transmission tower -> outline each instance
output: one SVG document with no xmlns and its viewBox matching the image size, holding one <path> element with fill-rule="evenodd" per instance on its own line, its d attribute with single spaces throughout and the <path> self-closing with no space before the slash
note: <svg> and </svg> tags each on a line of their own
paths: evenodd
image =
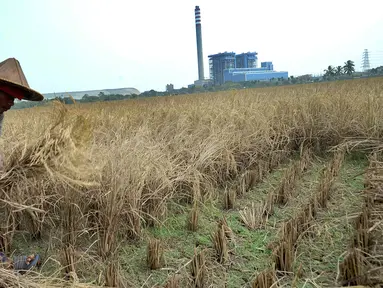
<svg viewBox="0 0 383 288">
<path fill-rule="evenodd" d="M 364 49 L 362 61 L 362 71 L 364 72 L 370 69 L 369 53 L 367 49 Z"/>
</svg>

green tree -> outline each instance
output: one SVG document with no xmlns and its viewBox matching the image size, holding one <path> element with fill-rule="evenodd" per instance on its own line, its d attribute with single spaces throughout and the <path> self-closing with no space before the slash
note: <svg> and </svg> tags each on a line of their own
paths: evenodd
<svg viewBox="0 0 383 288">
<path fill-rule="evenodd" d="M 325 74 L 325 76 L 331 76 L 335 75 L 335 68 L 331 65 L 330 64 L 327 68 L 327 69 L 324 70 Z"/>
<path fill-rule="evenodd" d="M 373 68 L 368 71 L 371 75 L 374 75 L 378 73 L 377 69 L 375 68 Z"/>
<path fill-rule="evenodd" d="M 343 67 L 341 66 L 337 66 L 336 68 L 336 72 L 335 72 L 337 76 L 339 76 L 343 74 Z"/>
<path fill-rule="evenodd" d="M 345 73 L 348 75 L 353 75 L 351 74 L 355 72 L 355 70 L 354 66 L 355 66 L 354 62 L 350 60 L 348 60 L 345 64 L 343 68 Z"/>
</svg>

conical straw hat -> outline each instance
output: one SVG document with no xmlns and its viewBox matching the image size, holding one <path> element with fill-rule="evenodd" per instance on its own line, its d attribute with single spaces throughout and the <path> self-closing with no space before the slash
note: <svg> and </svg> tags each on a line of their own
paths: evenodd
<svg viewBox="0 0 383 288">
<path fill-rule="evenodd" d="M 18 60 L 14 58 L 9 58 L 4 61 L 0 63 L 0 90 L 2 86 L 4 86 L 13 90 L 17 90 L 22 96 L 22 99 L 32 101 L 41 101 L 44 99 L 43 95 L 36 91 L 30 88 L 22 69 Z"/>
</svg>

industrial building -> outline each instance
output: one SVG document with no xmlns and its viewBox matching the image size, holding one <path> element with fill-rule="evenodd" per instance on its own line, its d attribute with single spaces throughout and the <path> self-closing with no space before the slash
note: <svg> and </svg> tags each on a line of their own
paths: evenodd
<svg viewBox="0 0 383 288">
<path fill-rule="evenodd" d="M 258 59 L 257 54 L 256 52 L 248 52 L 246 53 L 238 54 L 235 56 L 236 62 L 236 68 L 256 68 L 258 63 Z"/>
<path fill-rule="evenodd" d="M 288 77 L 288 72 L 283 72 L 268 70 L 261 68 L 236 68 L 230 69 L 225 70 L 223 76 L 224 82 L 234 82 L 257 81 L 266 81 L 266 80 L 282 78 L 287 79 Z"/>
<path fill-rule="evenodd" d="M 271 71 L 274 70 L 273 65 L 273 63 L 271 62 L 261 62 L 261 68 L 263 68 L 263 69 Z"/>
<path fill-rule="evenodd" d="M 234 52 L 225 52 L 207 56 L 209 60 L 210 78 L 214 85 L 221 85 L 229 81 L 233 82 L 254 81 L 258 80 L 263 81 L 273 79 L 281 78 L 288 79 L 288 72 L 284 71 L 274 71 L 273 62 L 261 62 L 261 67 L 257 68 L 258 57 L 256 52 L 251 52 L 239 54 L 236 55 Z"/>
<path fill-rule="evenodd" d="M 200 86 L 221 85 L 229 81 L 233 82 L 252 81 L 258 80 L 262 81 L 281 78 L 288 79 L 288 72 L 284 71 L 274 71 L 273 62 L 262 62 L 260 68 L 258 68 L 258 52 L 250 52 L 238 54 L 231 52 L 220 53 L 208 56 L 209 60 L 209 73 L 210 79 L 204 79 L 204 72 L 203 56 L 202 41 L 201 12 L 199 6 L 195 6 L 195 15 L 196 37 L 197 50 L 198 72 L 198 80 L 194 81 L 194 86 Z"/>
<path fill-rule="evenodd" d="M 44 98 L 49 99 L 53 99 L 57 97 L 70 97 L 70 96 L 77 100 L 82 98 L 84 95 L 93 96 L 99 96 L 101 92 L 105 95 L 111 95 L 115 94 L 126 95 L 132 95 L 134 94 L 139 95 L 141 92 L 135 88 L 131 87 L 132 88 L 119 88 L 111 89 L 93 90 L 89 90 L 81 91 L 59 92 L 47 93 L 43 94 Z"/>
<path fill-rule="evenodd" d="M 213 83 L 213 85 L 219 85 L 224 83 L 224 70 L 227 69 L 231 69 L 236 67 L 235 64 L 236 60 L 235 53 L 233 52 L 223 52 L 225 53 L 221 53 L 213 55 L 209 55 L 209 64 L 210 78 Z"/>
</svg>

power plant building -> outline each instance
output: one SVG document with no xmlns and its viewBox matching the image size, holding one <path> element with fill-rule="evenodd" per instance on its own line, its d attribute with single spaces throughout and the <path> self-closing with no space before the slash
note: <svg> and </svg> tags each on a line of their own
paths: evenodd
<svg viewBox="0 0 383 288">
<path fill-rule="evenodd" d="M 273 63 L 271 62 L 262 62 L 261 64 L 261 68 L 263 68 L 267 70 L 274 70 L 273 65 Z"/>
<path fill-rule="evenodd" d="M 235 68 L 236 56 L 234 52 L 223 52 L 225 53 L 221 53 L 213 55 L 209 55 L 209 64 L 210 78 L 212 81 L 214 85 L 219 85 L 223 83 L 224 83 L 224 70 L 229 69 Z"/>
<path fill-rule="evenodd" d="M 236 68 L 256 68 L 258 63 L 258 59 L 257 54 L 256 52 L 246 52 L 248 53 L 237 54 L 236 57 Z"/>
<path fill-rule="evenodd" d="M 257 68 L 258 64 L 258 52 L 250 52 L 238 54 L 231 52 L 220 53 L 208 56 L 209 60 L 209 73 L 210 79 L 205 79 L 204 76 L 203 51 L 202 46 L 202 38 L 201 15 L 199 6 L 195 6 L 195 20 L 197 52 L 198 72 L 198 80 L 194 81 L 194 86 L 221 85 L 228 81 L 235 82 L 262 80 L 269 80 L 275 78 L 288 78 L 288 72 L 282 71 L 274 71 L 273 62 L 262 62 L 260 68 Z"/>
<path fill-rule="evenodd" d="M 281 78 L 288 79 L 288 72 L 284 71 L 274 71 L 273 62 L 262 62 L 260 68 L 257 68 L 258 57 L 256 52 L 249 52 L 236 55 L 234 52 L 225 52 L 207 56 L 209 60 L 210 78 L 214 85 L 221 85 L 228 81 L 233 82 L 255 81 L 258 80 L 263 81 L 275 78 Z"/>
<path fill-rule="evenodd" d="M 283 72 L 268 70 L 261 68 L 235 68 L 233 69 L 228 69 L 224 71 L 224 82 L 234 82 L 257 81 L 262 81 L 281 78 L 286 79 L 288 78 L 288 72 L 282 71 Z"/>
</svg>

